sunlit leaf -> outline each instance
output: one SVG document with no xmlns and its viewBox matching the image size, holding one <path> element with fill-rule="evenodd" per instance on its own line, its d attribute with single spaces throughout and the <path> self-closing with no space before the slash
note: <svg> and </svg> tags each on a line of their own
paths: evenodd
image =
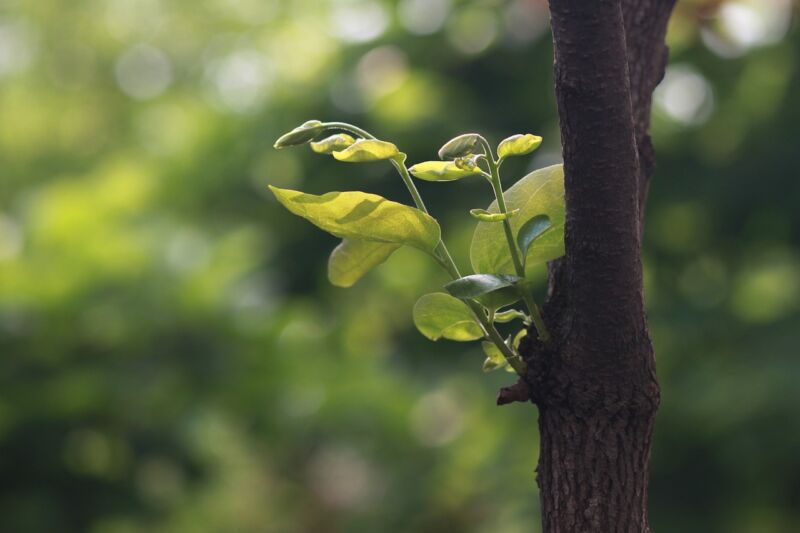
<svg viewBox="0 0 800 533">
<path fill-rule="evenodd" d="M 325 129 L 321 121 L 315 120 L 310 120 L 300 126 L 281 136 L 274 144 L 274 148 L 279 149 L 290 146 L 303 145 L 314 139 L 322 133 Z"/>
<path fill-rule="evenodd" d="M 533 171 L 511 187 L 504 193 L 508 209 L 520 209 L 519 214 L 508 220 L 516 235 L 524 222 L 537 215 L 548 215 L 553 227 L 537 239 L 536 246 L 531 247 L 526 254 L 526 265 L 540 264 L 564 255 L 564 222 L 565 218 L 563 168 L 560 164 Z M 474 233 L 470 249 L 470 257 L 473 268 L 478 272 L 511 273 L 515 272 L 502 225 L 494 223 L 479 222 Z M 495 201 L 487 210 L 493 214 L 500 212 Z"/>
<path fill-rule="evenodd" d="M 517 134 L 505 139 L 498 144 L 497 152 L 500 159 L 512 156 L 518 156 L 525 155 L 534 151 L 542 144 L 542 137 L 530 134 Z"/>
<path fill-rule="evenodd" d="M 436 220 L 419 210 L 402 204 L 390 201 L 380 196 L 357 191 L 345 192 L 332 192 L 319 196 L 270 186 L 278 201 L 293 213 L 308 220 L 318 227 L 338 237 L 409 245 L 430 253 L 437 245 L 440 238 L 440 229 Z"/>
<path fill-rule="evenodd" d="M 481 344 L 484 353 L 486 357 L 482 368 L 484 372 L 490 372 L 502 368 L 508 364 L 506 359 L 502 352 L 494 343 L 487 341 L 483 341 Z"/>
<path fill-rule="evenodd" d="M 333 285 L 341 287 L 350 287 L 371 269 L 382 263 L 395 251 L 402 245 L 398 244 L 391 244 L 379 242 L 353 239 L 344 239 L 331 253 L 328 263 L 328 278 Z"/>
<path fill-rule="evenodd" d="M 533 242 L 539 238 L 545 232 L 552 227 L 552 223 L 547 215 L 537 215 L 523 224 L 517 235 L 517 242 L 524 258 Z"/>
<path fill-rule="evenodd" d="M 464 302 L 444 293 L 433 293 L 422 296 L 415 305 L 413 311 L 413 321 L 418 330 L 426 337 L 434 341 L 443 338 L 458 341 L 467 341 L 474 340 L 484 337 L 483 332 L 469 308 Z"/>
<path fill-rule="evenodd" d="M 444 160 L 449 159 L 453 159 L 471 154 L 475 152 L 480 143 L 480 135 L 475 133 L 468 133 L 457 136 L 446 143 L 440 149 L 438 153 L 439 157 Z"/>
<path fill-rule="evenodd" d="M 519 213 L 520 209 L 519 208 L 505 213 L 492 213 L 484 209 L 471 209 L 470 214 L 477 219 L 484 222 L 499 222 L 511 217 Z"/>
<path fill-rule="evenodd" d="M 369 139 L 360 139 L 343 150 L 332 152 L 333 157 L 339 161 L 355 163 L 378 161 L 390 159 L 401 155 L 396 146 L 392 143 L 384 141 Z"/>
<path fill-rule="evenodd" d="M 335 151 L 342 151 L 356 142 L 352 136 L 344 133 L 338 133 L 316 142 L 311 142 L 310 146 L 314 152 L 322 154 L 331 154 Z"/>
<path fill-rule="evenodd" d="M 479 170 L 471 169 L 473 170 L 459 168 L 453 161 L 429 161 L 416 164 L 409 168 L 409 172 L 416 178 L 428 181 L 451 181 L 479 174 Z"/>
</svg>

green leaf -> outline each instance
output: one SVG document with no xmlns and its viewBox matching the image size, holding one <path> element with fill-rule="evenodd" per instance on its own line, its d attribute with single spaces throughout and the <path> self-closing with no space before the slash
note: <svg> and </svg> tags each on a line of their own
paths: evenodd
<svg viewBox="0 0 800 533">
<path fill-rule="evenodd" d="M 341 151 L 355 143 L 355 139 L 350 135 L 343 133 L 338 133 L 316 142 L 311 142 L 310 146 L 314 152 L 322 154 L 331 154 L 335 151 Z"/>
<path fill-rule="evenodd" d="M 494 322 L 499 323 L 507 323 L 512 321 L 516 319 L 526 319 L 526 314 L 518 310 L 514 309 L 509 310 L 497 313 L 494 316 Z"/>
<path fill-rule="evenodd" d="M 321 122 L 317 120 L 310 120 L 300 126 L 281 136 L 274 144 L 274 148 L 279 149 L 289 146 L 303 145 L 311 141 L 322 133 L 325 128 Z"/>
<path fill-rule="evenodd" d="M 382 263 L 395 251 L 402 245 L 398 244 L 389 244 L 380 242 L 352 239 L 344 239 L 331 253 L 328 263 L 328 279 L 334 285 L 340 287 L 350 287 L 371 269 Z"/>
<path fill-rule="evenodd" d="M 538 148 L 542 142 L 542 137 L 530 134 L 517 134 L 503 140 L 498 146 L 497 151 L 498 155 L 501 160 L 507 157 L 514 156 L 521 156 L 532 152 Z"/>
<path fill-rule="evenodd" d="M 490 372 L 502 368 L 508 364 L 506 359 L 502 352 L 494 343 L 487 341 L 483 341 L 482 344 L 483 351 L 486 357 L 482 368 L 484 372 Z"/>
<path fill-rule="evenodd" d="M 519 213 L 520 209 L 516 209 L 512 211 L 505 213 L 490 213 L 489 211 L 482 209 L 471 209 L 470 214 L 475 218 L 481 221 L 486 222 L 499 222 L 511 217 Z"/>
<path fill-rule="evenodd" d="M 417 178 L 428 181 L 452 181 L 479 174 L 479 170 L 459 168 L 453 161 L 429 161 L 415 164 L 409 168 L 409 172 Z"/>
<path fill-rule="evenodd" d="M 422 296 L 413 307 L 413 321 L 418 330 L 426 337 L 434 341 L 443 338 L 458 341 L 468 341 L 482 338 L 484 334 L 469 308 L 464 302 L 444 293 L 433 293 Z"/>
<path fill-rule="evenodd" d="M 438 154 L 440 158 L 444 160 L 457 158 L 472 154 L 480 143 L 480 135 L 475 133 L 466 133 L 458 136 L 452 139 L 440 148 Z"/>
<path fill-rule="evenodd" d="M 369 139 L 360 139 L 353 144 L 343 150 L 332 152 L 333 157 L 339 161 L 355 163 L 378 161 L 390 159 L 401 155 L 396 146 L 392 143 L 384 141 Z"/>
<path fill-rule="evenodd" d="M 534 171 L 523 178 L 503 193 L 509 210 L 520 209 L 519 214 L 509 220 L 513 233 L 517 234 L 524 222 L 537 215 L 548 215 L 553 228 L 537 239 L 537 245 L 530 248 L 526 255 L 526 266 L 537 265 L 564 255 L 564 224 L 565 216 L 563 167 L 559 164 Z M 473 268 L 478 272 L 515 273 L 514 267 L 502 226 L 500 224 L 479 222 L 474 233 L 470 249 L 470 257 Z M 495 201 L 487 210 L 492 213 L 500 213 Z"/>
<path fill-rule="evenodd" d="M 525 258 L 528 251 L 533 242 L 549 229 L 553 226 L 547 215 L 537 215 L 523 224 L 517 235 L 517 243 L 522 253 L 522 257 Z"/>
<path fill-rule="evenodd" d="M 357 191 L 345 192 L 331 192 L 320 196 L 269 186 L 273 193 L 281 204 L 291 212 L 308 220 L 321 229 L 342 238 L 375 241 L 385 243 L 409 245 L 431 253 L 440 241 L 440 229 L 436 220 L 419 210 L 402 204 L 390 201 L 380 196 Z"/>
<path fill-rule="evenodd" d="M 460 299 L 475 299 L 491 311 L 513 304 L 520 299 L 520 294 L 515 285 L 523 278 L 509 275 L 477 274 L 460 278 L 445 285 L 445 289 L 452 295 Z"/>
</svg>

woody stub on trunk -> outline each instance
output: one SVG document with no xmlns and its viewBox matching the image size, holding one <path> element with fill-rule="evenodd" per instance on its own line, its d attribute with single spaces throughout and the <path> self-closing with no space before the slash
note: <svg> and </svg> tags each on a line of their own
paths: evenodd
<svg viewBox="0 0 800 533">
<path fill-rule="evenodd" d="M 655 370 L 655 357 L 647 327 L 642 286 L 641 243 L 648 183 L 655 167 L 655 154 L 648 134 L 652 92 L 663 76 L 668 54 L 664 39 L 674 0 L 549 0 L 555 59 L 555 81 L 565 169 L 566 219 L 566 256 L 550 265 L 548 298 L 544 310 L 546 323 L 554 338 L 547 347 L 534 340 L 523 344 L 522 351 L 530 369 L 525 380 L 500 392 L 498 403 L 529 400 L 538 405 L 541 447 L 537 474 L 544 532 L 648 532 L 647 495 L 652 434 L 660 396 Z"/>
</svg>

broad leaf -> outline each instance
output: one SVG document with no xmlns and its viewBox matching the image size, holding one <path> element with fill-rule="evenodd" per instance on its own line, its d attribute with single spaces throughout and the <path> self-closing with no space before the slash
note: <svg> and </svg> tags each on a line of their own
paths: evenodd
<svg viewBox="0 0 800 533">
<path fill-rule="evenodd" d="M 536 246 L 531 247 L 526 255 L 526 265 L 539 264 L 559 257 L 564 254 L 564 226 L 565 214 L 563 172 L 563 168 L 560 164 L 533 171 L 504 192 L 508 210 L 520 209 L 519 214 L 508 220 L 516 235 L 524 222 L 537 215 L 547 215 L 552 223 L 552 229 L 543 234 L 537 241 Z M 470 256 L 473 268 L 478 272 L 515 273 L 514 267 L 502 226 L 491 222 L 480 222 L 477 226 L 471 243 Z M 495 201 L 487 210 L 492 213 L 500 212 Z"/>
<path fill-rule="evenodd" d="M 547 215 L 537 215 L 523 224 L 517 235 L 517 242 L 524 259 L 532 243 L 553 226 Z"/>
<path fill-rule="evenodd" d="M 371 269 L 382 263 L 395 251 L 402 245 L 398 244 L 389 244 L 380 242 L 352 239 L 344 239 L 331 253 L 328 263 L 328 279 L 334 285 L 340 287 L 350 287 Z"/>
<path fill-rule="evenodd" d="M 470 214 L 475 218 L 481 221 L 486 222 L 499 222 L 518 214 L 520 210 L 518 209 L 513 210 L 506 213 L 491 213 L 484 209 L 471 209 Z"/>
<path fill-rule="evenodd" d="M 486 357 L 482 368 L 484 372 L 490 372 L 502 368 L 508 364 L 507 360 L 499 348 L 494 343 L 487 341 L 483 341 L 482 344 L 483 351 Z"/>
<path fill-rule="evenodd" d="M 385 243 L 410 245 L 427 252 L 432 252 L 440 240 L 440 229 L 436 220 L 419 210 L 402 204 L 390 201 L 380 196 L 357 191 L 345 192 L 332 192 L 319 196 L 270 186 L 278 201 L 293 213 L 306 219 L 325 231 L 342 238 L 375 241 Z"/>
<path fill-rule="evenodd" d="M 482 338 L 484 334 L 469 308 L 465 303 L 449 295 L 442 293 L 433 293 L 422 296 L 413 307 L 413 320 L 416 327 L 425 337 L 435 341 L 442 338 L 458 341 L 468 341 Z"/>
<path fill-rule="evenodd" d="M 530 134 L 517 134 L 505 139 L 498 145 L 497 152 L 500 159 L 512 156 L 518 156 L 525 155 L 532 152 L 538 148 L 542 142 L 542 137 Z"/>
<path fill-rule="evenodd" d="M 438 154 L 441 159 L 453 159 L 471 154 L 475 152 L 480 143 L 480 135 L 473 133 L 466 133 L 458 136 L 452 139 L 440 148 Z"/>
<path fill-rule="evenodd" d="M 378 161 L 390 159 L 401 155 L 396 146 L 392 143 L 378 140 L 368 139 L 359 139 L 355 143 L 340 151 L 336 151 L 332 152 L 333 157 L 339 161 L 356 163 Z"/>
<path fill-rule="evenodd" d="M 459 168 L 453 161 L 427 161 L 416 164 L 409 168 L 409 172 L 416 178 L 428 181 L 452 181 L 471 176 L 478 175 L 480 171 L 463 168 Z"/>
<path fill-rule="evenodd" d="M 279 149 L 290 146 L 304 145 L 321 134 L 325 129 L 321 121 L 315 120 L 310 120 L 298 127 L 280 137 L 274 144 L 274 148 Z"/>
<path fill-rule="evenodd" d="M 338 133 L 316 142 L 311 142 L 310 146 L 314 152 L 324 154 L 331 154 L 335 151 L 342 151 L 356 142 L 352 136 L 344 133 Z"/>
</svg>

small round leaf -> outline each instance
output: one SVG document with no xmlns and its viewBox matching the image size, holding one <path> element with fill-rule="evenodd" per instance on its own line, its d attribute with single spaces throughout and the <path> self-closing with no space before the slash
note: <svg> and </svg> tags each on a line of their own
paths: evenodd
<svg viewBox="0 0 800 533">
<path fill-rule="evenodd" d="M 438 154 L 440 158 L 444 160 L 449 159 L 454 159 L 474 153 L 480 142 L 480 135 L 475 133 L 466 133 L 458 136 L 452 139 L 440 148 Z"/>
<path fill-rule="evenodd" d="M 392 143 L 384 141 L 369 139 L 360 139 L 343 150 L 331 152 L 334 158 L 340 161 L 355 163 L 378 161 L 390 159 L 401 155 L 396 146 Z"/>
<path fill-rule="evenodd" d="M 497 150 L 500 160 L 512 156 L 521 156 L 532 152 L 538 148 L 542 142 L 542 137 L 530 134 L 518 134 L 504 139 L 498 146 Z"/>
</svg>

